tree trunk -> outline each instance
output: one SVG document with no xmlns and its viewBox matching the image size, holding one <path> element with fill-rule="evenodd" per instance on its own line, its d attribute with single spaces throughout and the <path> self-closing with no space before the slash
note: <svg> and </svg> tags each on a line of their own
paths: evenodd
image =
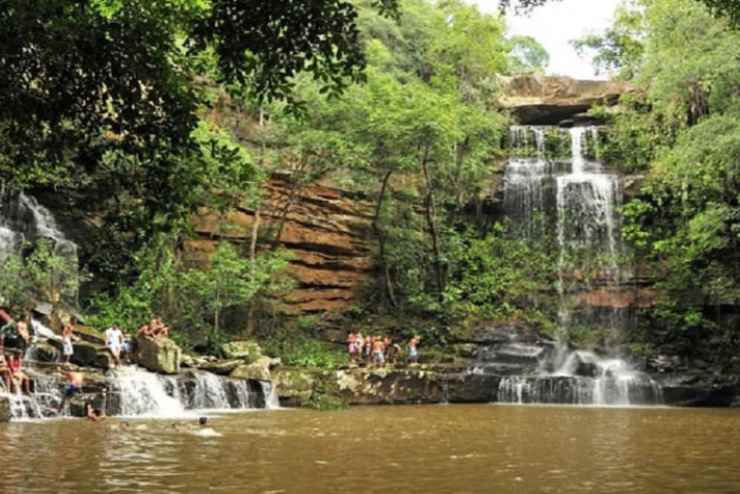
<svg viewBox="0 0 740 494">
<path fill-rule="evenodd" d="M 380 215 L 389 181 L 393 171 L 388 171 L 383 178 L 376 205 L 372 226 L 374 232 L 378 241 L 379 250 L 378 255 L 381 269 L 383 273 L 385 293 L 386 297 L 393 308 L 398 306 L 395 296 L 389 268 L 386 258 L 385 251 L 386 238 L 384 230 L 380 226 Z"/>
<path fill-rule="evenodd" d="M 257 242 L 261 220 L 261 211 L 259 207 L 255 211 L 255 218 L 252 227 L 249 256 L 250 256 L 250 272 L 252 279 L 254 279 L 256 268 L 256 254 Z M 247 335 L 251 336 L 255 334 L 256 323 L 255 319 L 256 303 L 256 295 L 250 300 L 247 318 Z"/>
<path fill-rule="evenodd" d="M 441 255 L 439 243 L 439 236 L 435 220 L 435 206 L 433 194 L 433 187 L 428 163 L 429 159 L 429 149 L 427 146 L 422 157 L 422 168 L 426 184 L 425 215 L 432 241 L 433 263 L 438 293 L 438 298 L 440 302 L 443 300 L 443 294 L 445 287 L 444 272 L 441 260 Z"/>
</svg>

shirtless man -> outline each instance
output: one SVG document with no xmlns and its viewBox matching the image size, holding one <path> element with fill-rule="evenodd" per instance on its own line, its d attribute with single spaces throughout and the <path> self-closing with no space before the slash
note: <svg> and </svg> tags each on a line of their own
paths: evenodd
<svg viewBox="0 0 740 494">
<path fill-rule="evenodd" d="M 153 337 L 152 329 L 149 324 L 144 324 L 138 329 L 137 334 L 138 337 L 143 337 L 149 339 Z"/>
<path fill-rule="evenodd" d="M 61 413 L 68 400 L 76 394 L 81 393 L 84 380 L 84 376 L 78 372 L 67 371 L 63 374 L 67 382 L 64 392 L 64 396 L 58 408 L 58 413 Z"/>
</svg>

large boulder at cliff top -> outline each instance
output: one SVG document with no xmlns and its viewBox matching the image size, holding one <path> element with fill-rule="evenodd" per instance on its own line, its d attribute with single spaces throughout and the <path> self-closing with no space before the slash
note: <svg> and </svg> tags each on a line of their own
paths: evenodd
<svg viewBox="0 0 740 494">
<path fill-rule="evenodd" d="M 568 77 L 558 76 L 522 75 L 509 78 L 502 78 L 502 95 L 499 99 L 499 104 L 510 110 L 519 123 L 529 125 L 556 125 L 589 110 L 595 104 L 613 105 L 617 103 L 621 95 L 634 90 L 626 82 L 612 81 L 579 80 Z"/>
<path fill-rule="evenodd" d="M 151 371 L 166 374 L 176 374 L 180 372 L 181 354 L 181 350 L 171 339 L 160 337 L 154 339 L 139 337 L 137 340 L 137 346 L 135 358 L 136 362 L 142 367 Z"/>
</svg>

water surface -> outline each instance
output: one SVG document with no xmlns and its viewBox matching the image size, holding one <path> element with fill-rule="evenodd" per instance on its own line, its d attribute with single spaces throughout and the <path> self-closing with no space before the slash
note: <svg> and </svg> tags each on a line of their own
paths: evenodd
<svg viewBox="0 0 740 494">
<path fill-rule="evenodd" d="M 740 493 L 740 411 L 697 409 L 633 409 L 478 405 L 356 408 L 344 412 L 276 411 L 251 412 L 212 418 L 210 426 L 216 433 L 200 435 L 172 428 L 172 421 L 132 421 L 127 429 L 116 418 L 100 423 L 72 420 L 0 425 L 0 492 L 41 493 L 285 493 L 676 493 Z"/>
</svg>

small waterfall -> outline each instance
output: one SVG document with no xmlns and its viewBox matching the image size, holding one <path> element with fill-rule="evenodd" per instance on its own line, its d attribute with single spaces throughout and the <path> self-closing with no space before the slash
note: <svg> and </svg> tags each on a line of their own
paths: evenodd
<svg viewBox="0 0 740 494">
<path fill-rule="evenodd" d="M 191 406 L 196 409 L 227 409 L 231 408 L 225 384 L 224 378 L 208 372 L 199 372 L 195 374 L 195 386 L 192 393 Z M 248 389 L 246 399 L 244 403 L 248 404 Z"/>
<path fill-rule="evenodd" d="M 112 371 L 108 379 L 112 391 L 117 394 L 121 415 L 130 416 L 160 417 L 164 418 L 191 417 L 194 410 L 239 410 L 259 408 L 269 408 L 270 383 L 261 383 L 262 387 L 253 389 L 250 381 L 230 378 L 206 372 L 197 371 L 178 376 L 164 376 L 148 372 L 135 367 L 125 367 Z"/>
<path fill-rule="evenodd" d="M 133 367 L 125 367 L 113 371 L 110 380 L 112 390 L 120 395 L 120 413 L 124 416 L 139 416 L 177 418 L 187 416 L 185 409 L 181 401 L 176 379 L 172 377 L 158 375 Z"/>
<path fill-rule="evenodd" d="M 9 402 L 11 410 L 11 419 L 16 420 L 41 419 L 57 415 L 57 408 L 60 402 L 62 385 L 61 381 L 57 377 L 37 373 L 32 370 L 26 369 L 25 371 L 32 379 L 34 383 L 33 393 L 29 395 L 18 393 L 9 393 L 0 383 L 0 397 L 7 398 Z"/>
<path fill-rule="evenodd" d="M 525 404 L 531 403 L 587 405 L 615 405 L 620 406 L 661 404 L 663 400 L 662 391 L 659 385 L 647 375 L 634 370 L 627 363 L 620 359 L 602 359 L 589 352 L 572 352 L 558 371 L 550 374 L 505 377 L 500 381 L 497 396 L 498 402 Z"/>
</svg>

